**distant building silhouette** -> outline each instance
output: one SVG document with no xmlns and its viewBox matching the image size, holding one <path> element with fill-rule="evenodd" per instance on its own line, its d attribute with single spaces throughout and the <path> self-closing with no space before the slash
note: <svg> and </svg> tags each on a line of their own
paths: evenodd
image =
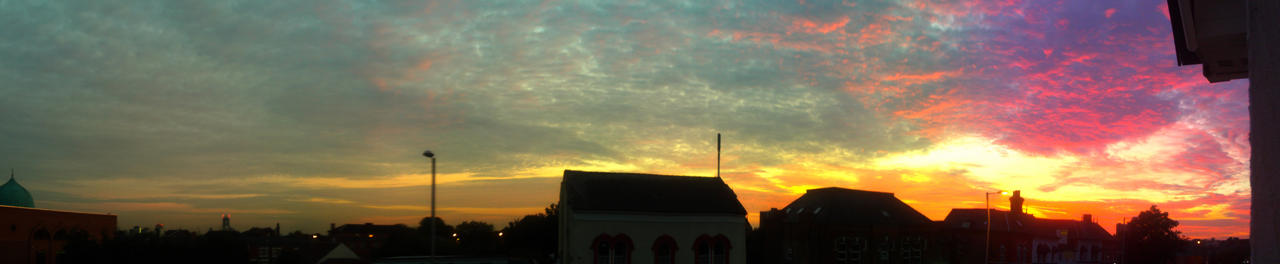
<svg viewBox="0 0 1280 264">
<path fill-rule="evenodd" d="M 377 251 L 387 244 L 389 238 L 396 233 L 412 232 L 409 227 L 402 225 L 377 225 L 370 223 L 362 224 L 347 224 L 331 229 L 328 233 L 334 243 L 343 244 L 358 255 L 365 259 L 370 259 L 374 258 Z"/>
<path fill-rule="evenodd" d="M 74 212 L 34 208 L 34 200 L 29 192 L 17 183 L 11 171 L 11 179 L 0 188 L 0 263 L 57 263 L 66 245 L 69 241 L 78 237 L 96 241 L 100 241 L 113 237 L 116 230 L 117 219 L 116 215 Z"/>
<path fill-rule="evenodd" d="M 590 172 L 566 170 L 560 190 L 559 255 L 560 263 L 574 264 L 581 263 L 606 264 L 639 263 L 746 263 L 746 232 L 751 228 L 745 217 L 746 211 L 731 188 L 719 177 L 696 177 L 625 173 Z"/>
<path fill-rule="evenodd" d="M 1023 199 L 1017 191 L 1010 199 L 1011 211 L 990 210 L 991 223 L 989 255 L 982 251 L 986 247 L 987 209 L 953 209 L 941 223 L 940 234 L 945 247 L 951 248 L 947 257 L 950 263 L 981 263 L 985 257 L 990 257 L 991 263 L 1112 263 L 1118 260 L 1118 244 L 1114 237 L 1094 221 L 1090 214 L 1084 214 L 1080 220 L 1053 219 L 1040 219 L 1024 212 L 1022 208 Z"/>
<path fill-rule="evenodd" d="M 221 223 L 221 231 L 233 231 L 235 230 L 231 227 L 230 220 L 230 215 L 228 214 L 222 214 Z"/>
<path fill-rule="evenodd" d="M 781 210 L 775 208 L 760 213 L 759 239 L 762 252 L 758 252 L 762 263 L 923 263 L 928 257 L 925 251 L 929 249 L 928 244 L 934 222 L 889 193 L 867 191 L 830 187 L 829 188 L 811 189 Z"/>
<path fill-rule="evenodd" d="M 1195 239 L 1191 240 L 1183 251 L 1178 253 L 1175 262 L 1178 263 L 1249 263 L 1250 255 L 1250 244 L 1249 239 L 1242 239 L 1231 237 L 1225 240 L 1209 239 Z"/>
</svg>

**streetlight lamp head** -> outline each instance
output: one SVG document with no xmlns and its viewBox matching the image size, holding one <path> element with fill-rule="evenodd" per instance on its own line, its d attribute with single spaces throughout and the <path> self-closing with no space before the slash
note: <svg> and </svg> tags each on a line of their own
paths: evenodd
<svg viewBox="0 0 1280 264">
<path fill-rule="evenodd" d="M 427 150 L 423 152 L 423 156 L 430 158 L 432 158 L 434 157 L 434 153 L 429 150 Z"/>
</svg>

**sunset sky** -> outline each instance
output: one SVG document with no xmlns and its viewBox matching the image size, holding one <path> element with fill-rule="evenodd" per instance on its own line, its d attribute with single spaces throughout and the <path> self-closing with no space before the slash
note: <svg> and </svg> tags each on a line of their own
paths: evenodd
<svg viewBox="0 0 1280 264">
<path fill-rule="evenodd" d="M 247 1 L 0 1 L 0 166 L 15 168 L 17 180 L 31 191 L 39 208 L 119 214 L 119 228 L 154 225 L 202 230 L 219 226 L 219 215 L 229 213 L 236 228 L 281 224 L 284 229 L 323 233 L 330 223 L 415 224 L 428 213 L 430 163 L 419 153 L 429 148 L 438 154 L 438 214 L 451 224 L 477 219 L 497 226 L 555 203 L 564 169 L 714 176 L 716 132 L 724 135 L 722 174 L 756 222 L 760 211 L 784 206 L 808 189 L 832 186 L 892 193 L 932 219 L 941 220 L 951 208 L 981 208 L 986 190 L 1021 190 L 1029 211 L 1039 217 L 1073 219 L 1091 213 L 1105 229 L 1155 204 L 1183 223 L 1179 230 L 1192 237 L 1248 236 L 1249 201 L 1247 81 L 1207 84 L 1198 66 L 1177 67 L 1165 0 L 1122 1 L 914 0 L 862 1 Z M 994 206 L 1008 209 L 1007 197 L 992 197 Z"/>
</svg>

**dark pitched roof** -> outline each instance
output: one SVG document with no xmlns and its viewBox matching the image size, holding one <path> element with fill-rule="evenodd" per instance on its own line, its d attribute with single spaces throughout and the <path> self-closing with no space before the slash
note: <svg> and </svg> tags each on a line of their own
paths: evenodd
<svg viewBox="0 0 1280 264">
<path fill-rule="evenodd" d="M 891 193 L 877 192 L 831 187 L 809 190 L 786 207 L 788 213 L 813 214 L 814 220 L 820 222 L 856 224 L 864 224 L 923 225 L 930 225 L 932 221 L 897 198 Z"/>
<path fill-rule="evenodd" d="M 1067 230 L 1069 236 L 1076 238 L 1104 240 L 1113 238 L 1111 234 L 1094 221 L 1086 223 L 1079 220 L 1063 219 L 1042 219 L 1026 214 L 1012 214 L 1008 211 L 991 209 L 991 231 L 1019 232 L 1041 237 L 1058 237 L 1058 230 Z M 985 209 L 952 209 L 943 222 L 944 228 L 964 228 L 961 223 L 970 222 L 970 229 L 984 230 L 986 217 Z"/>
<path fill-rule="evenodd" d="M 990 209 L 991 213 L 991 229 L 994 231 L 1017 231 L 1025 229 L 1032 225 L 1032 222 L 1037 220 L 1033 216 L 1026 214 L 1012 214 L 1008 211 Z M 967 228 L 986 229 L 985 223 L 987 215 L 984 209 L 974 208 L 976 209 L 952 209 L 943 221 L 945 228 L 964 228 L 963 223 L 967 222 L 971 225 Z"/>
<path fill-rule="evenodd" d="M 363 224 L 345 224 L 336 228 L 336 229 L 329 231 L 332 233 L 340 233 L 344 232 L 355 233 L 393 233 L 411 229 L 404 225 L 399 224 L 395 225 L 375 225 L 371 223 L 367 223 Z"/>
<path fill-rule="evenodd" d="M 745 215 L 746 211 L 731 188 L 718 177 L 698 177 L 627 173 L 592 172 L 565 170 L 561 192 L 566 194 L 567 204 L 574 210 L 602 211 L 657 212 L 733 214 Z"/>
<path fill-rule="evenodd" d="M 1087 223 L 1077 220 L 1055 219 L 1036 219 L 1032 232 L 1039 236 L 1056 236 L 1059 230 L 1066 230 L 1069 236 L 1079 239 L 1093 239 L 1097 240 L 1112 239 L 1112 235 L 1096 223 L 1091 222 Z"/>
</svg>

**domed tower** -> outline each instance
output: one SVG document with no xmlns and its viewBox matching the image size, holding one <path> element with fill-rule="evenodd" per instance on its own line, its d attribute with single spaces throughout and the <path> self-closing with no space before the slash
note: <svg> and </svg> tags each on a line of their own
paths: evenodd
<svg viewBox="0 0 1280 264">
<path fill-rule="evenodd" d="M 0 186 L 0 205 L 34 208 L 34 201 L 32 196 L 26 189 L 16 182 L 13 172 L 11 168 L 11 177 L 4 185 Z"/>
</svg>

